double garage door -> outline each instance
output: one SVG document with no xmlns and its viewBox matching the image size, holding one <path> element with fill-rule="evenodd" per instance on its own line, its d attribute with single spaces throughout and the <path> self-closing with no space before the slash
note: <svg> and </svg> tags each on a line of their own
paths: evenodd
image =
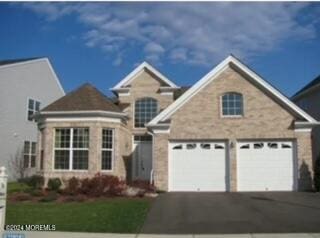
<svg viewBox="0 0 320 238">
<path fill-rule="evenodd" d="M 230 165 L 228 148 L 226 142 L 217 142 L 196 141 L 192 142 L 173 142 L 169 144 L 169 191 L 225 191 L 229 190 L 230 178 L 232 171 Z M 290 141 L 247 141 L 237 143 L 236 147 L 237 161 L 237 175 L 232 175 L 237 177 L 237 191 L 290 191 L 294 190 L 295 173 L 294 162 L 294 144 Z"/>
</svg>

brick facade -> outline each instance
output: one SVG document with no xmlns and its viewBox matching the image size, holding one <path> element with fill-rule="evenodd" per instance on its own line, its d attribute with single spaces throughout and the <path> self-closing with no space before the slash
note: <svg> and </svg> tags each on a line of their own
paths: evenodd
<svg viewBox="0 0 320 238">
<path fill-rule="evenodd" d="M 159 134 L 155 135 L 155 162 L 154 166 L 155 176 L 155 182 L 158 187 L 163 190 L 168 190 L 168 140 L 203 139 L 207 139 L 228 140 L 228 143 L 235 145 L 229 149 L 230 163 L 230 191 L 237 191 L 237 165 L 236 144 L 237 140 L 246 139 L 285 139 L 297 141 L 297 153 L 299 168 L 298 180 L 299 190 L 307 190 L 311 189 L 311 185 L 309 176 L 312 176 L 311 137 L 309 132 L 295 132 L 292 126 L 295 117 L 276 102 L 241 75 L 233 69 L 229 67 L 210 83 L 173 114 L 171 118 L 169 135 Z M 240 118 L 226 118 L 221 116 L 220 96 L 227 92 L 237 92 L 242 94 L 244 99 L 244 116 Z M 302 172 L 301 170 L 302 164 L 306 165 Z"/>
</svg>

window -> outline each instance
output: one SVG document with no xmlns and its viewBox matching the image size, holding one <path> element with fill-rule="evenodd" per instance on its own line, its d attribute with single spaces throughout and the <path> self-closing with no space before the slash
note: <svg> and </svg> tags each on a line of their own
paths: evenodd
<svg viewBox="0 0 320 238">
<path fill-rule="evenodd" d="M 25 141 L 24 144 L 24 154 L 23 152 L 24 157 L 23 164 L 24 164 L 24 168 L 33 168 L 35 167 L 36 155 L 36 142 Z"/>
<path fill-rule="evenodd" d="M 254 143 L 254 147 L 253 145 L 254 149 L 261 149 L 265 146 L 264 145 L 263 143 Z"/>
<path fill-rule="evenodd" d="M 191 149 L 195 149 L 196 148 L 196 144 L 187 144 L 186 147 L 186 149 L 191 150 Z"/>
<path fill-rule="evenodd" d="M 215 149 L 224 149 L 224 146 L 223 145 L 215 144 Z"/>
<path fill-rule="evenodd" d="M 183 148 L 182 144 L 180 144 L 175 146 L 174 145 L 173 150 L 181 150 Z"/>
<path fill-rule="evenodd" d="M 61 170 L 87 170 L 88 168 L 89 141 L 89 128 L 60 128 L 55 130 L 55 145 L 54 168 Z"/>
<path fill-rule="evenodd" d="M 114 130 L 112 129 L 103 129 L 102 132 L 102 154 L 101 169 L 104 170 L 112 170 L 113 164 L 113 147 L 114 149 L 113 140 L 113 136 Z"/>
<path fill-rule="evenodd" d="M 250 144 L 245 144 L 241 146 L 240 149 L 249 149 L 250 148 Z"/>
<path fill-rule="evenodd" d="M 243 114 L 243 97 L 241 94 L 232 92 L 233 93 L 227 93 L 222 96 L 222 115 L 225 116 L 242 116 Z"/>
<path fill-rule="evenodd" d="M 150 98 L 144 98 L 137 100 L 135 103 L 135 113 L 134 117 L 135 119 L 134 124 L 136 128 L 146 127 L 145 126 L 145 124 L 152 120 L 157 114 L 158 112 L 158 105 L 157 100 Z"/>
<path fill-rule="evenodd" d="M 211 148 L 211 145 L 206 143 L 202 143 L 201 145 L 200 143 L 200 147 L 203 149 L 208 150 Z"/>
<path fill-rule="evenodd" d="M 267 144 L 270 149 L 277 149 L 278 148 L 278 144 L 276 143 L 271 143 L 271 142 Z"/>
<path fill-rule="evenodd" d="M 281 146 L 283 148 L 291 148 L 291 145 L 290 144 L 282 143 Z"/>
<path fill-rule="evenodd" d="M 34 114 L 40 110 L 40 102 L 32 99 L 28 99 L 28 112 L 27 117 L 29 121 L 34 121 L 34 119 L 32 117 Z"/>
</svg>

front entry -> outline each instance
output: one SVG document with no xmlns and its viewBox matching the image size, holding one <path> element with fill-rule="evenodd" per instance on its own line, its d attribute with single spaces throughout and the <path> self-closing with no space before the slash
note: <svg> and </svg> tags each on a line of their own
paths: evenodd
<svg viewBox="0 0 320 238">
<path fill-rule="evenodd" d="M 133 179 L 146 180 L 150 181 L 152 166 L 152 136 L 146 135 L 142 135 L 144 136 L 134 136 L 133 151 Z"/>
</svg>

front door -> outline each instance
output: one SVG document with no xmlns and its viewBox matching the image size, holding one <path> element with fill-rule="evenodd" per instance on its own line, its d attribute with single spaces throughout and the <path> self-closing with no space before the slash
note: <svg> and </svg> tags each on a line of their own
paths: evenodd
<svg viewBox="0 0 320 238">
<path fill-rule="evenodd" d="M 134 143 L 133 147 L 134 151 L 133 166 L 133 175 L 134 179 L 148 180 L 149 181 L 151 176 L 152 164 L 152 136 L 146 135 L 142 136 L 134 136 Z"/>
</svg>

